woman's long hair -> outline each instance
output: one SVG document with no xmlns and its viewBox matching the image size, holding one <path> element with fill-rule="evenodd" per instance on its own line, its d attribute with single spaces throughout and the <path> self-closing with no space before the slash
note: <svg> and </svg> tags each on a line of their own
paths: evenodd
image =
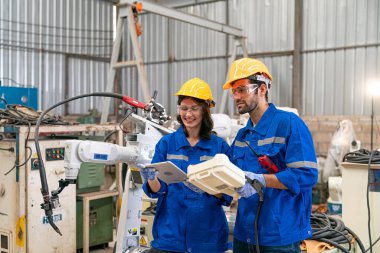
<svg viewBox="0 0 380 253">
<path fill-rule="evenodd" d="M 213 121 L 211 117 L 211 114 L 209 104 L 204 100 L 192 97 L 184 96 L 179 96 L 178 98 L 177 105 L 180 105 L 182 101 L 186 98 L 189 98 L 193 100 L 199 105 L 201 106 L 202 110 L 202 119 L 200 131 L 199 136 L 200 134 L 200 138 L 205 139 L 211 139 L 211 135 L 213 127 Z M 180 115 L 178 113 L 177 118 L 177 120 L 183 127 L 184 125 Z M 188 136 L 188 132 L 186 128 L 187 127 L 184 127 L 184 131 L 187 138 Z"/>
</svg>

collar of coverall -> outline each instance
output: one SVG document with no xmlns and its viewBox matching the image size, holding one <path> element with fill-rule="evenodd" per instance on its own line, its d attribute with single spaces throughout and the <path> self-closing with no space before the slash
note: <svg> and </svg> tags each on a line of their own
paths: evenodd
<svg viewBox="0 0 380 253">
<path fill-rule="evenodd" d="M 269 103 L 269 107 L 268 108 L 264 113 L 258 123 L 254 128 L 251 119 L 249 119 L 246 126 L 246 130 L 253 130 L 257 132 L 261 135 L 265 135 L 267 132 L 272 122 L 273 117 L 277 110 L 277 108 L 271 103 Z"/>
<path fill-rule="evenodd" d="M 177 151 L 181 148 L 183 147 L 190 146 L 190 145 L 185 135 L 184 128 L 185 127 L 181 126 L 180 127 L 175 133 L 175 147 Z M 211 141 L 206 141 L 202 139 L 200 139 L 196 145 L 198 147 L 202 149 L 212 149 L 213 147 L 213 145 Z"/>
</svg>

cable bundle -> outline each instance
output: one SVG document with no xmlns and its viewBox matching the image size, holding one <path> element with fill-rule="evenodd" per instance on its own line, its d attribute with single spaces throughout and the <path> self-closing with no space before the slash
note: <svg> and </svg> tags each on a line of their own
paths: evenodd
<svg viewBox="0 0 380 253">
<path fill-rule="evenodd" d="M 363 244 L 354 232 L 344 225 L 344 223 L 340 220 L 324 214 L 317 213 L 311 215 L 311 223 L 313 235 L 310 239 L 327 243 L 334 246 L 344 252 L 350 253 L 349 252 L 351 249 L 351 242 L 353 238 L 356 240 L 362 252 L 364 253 L 365 251 Z M 342 246 L 342 244 L 348 244 L 348 249 Z"/>
<path fill-rule="evenodd" d="M 350 152 L 345 155 L 343 159 L 344 162 L 359 163 L 364 164 L 368 164 L 371 155 L 371 151 L 365 149 L 361 149 L 359 150 L 354 152 Z M 380 152 L 375 150 L 372 152 L 371 164 L 380 164 Z"/>
<path fill-rule="evenodd" d="M 41 113 L 36 111 L 30 107 L 19 105 L 12 105 L 6 104 L 6 110 L 0 110 L 0 124 L 10 124 L 21 125 L 30 124 L 35 125 Z M 56 125 L 67 125 L 68 122 L 63 121 L 57 116 L 46 115 L 42 121 L 43 124 Z"/>
</svg>

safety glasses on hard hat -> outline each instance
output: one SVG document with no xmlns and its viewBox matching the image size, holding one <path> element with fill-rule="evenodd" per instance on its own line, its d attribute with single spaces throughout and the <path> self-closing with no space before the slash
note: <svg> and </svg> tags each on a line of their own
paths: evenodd
<svg viewBox="0 0 380 253">
<path fill-rule="evenodd" d="M 231 96 L 233 97 L 236 96 L 234 95 L 245 96 L 249 94 L 258 88 L 259 86 L 255 84 L 247 84 L 249 85 L 239 86 L 235 88 L 231 88 L 230 91 Z"/>
<path fill-rule="evenodd" d="M 260 85 L 261 83 L 265 83 L 267 87 L 267 89 L 270 89 L 271 84 L 271 80 L 268 78 L 263 74 L 257 74 L 253 75 L 249 77 L 248 78 L 251 84 L 255 84 Z"/>
</svg>

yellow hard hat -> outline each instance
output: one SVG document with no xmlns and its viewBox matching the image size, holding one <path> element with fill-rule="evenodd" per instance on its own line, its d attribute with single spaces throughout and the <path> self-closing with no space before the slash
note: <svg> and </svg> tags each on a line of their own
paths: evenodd
<svg viewBox="0 0 380 253">
<path fill-rule="evenodd" d="M 231 88 L 234 81 L 245 78 L 249 78 L 248 77 L 258 73 L 264 74 L 271 80 L 268 82 L 272 81 L 272 77 L 267 68 L 261 61 L 255 59 L 249 58 L 241 58 L 243 59 L 236 60 L 233 62 L 229 70 L 227 82 L 223 85 L 223 89 L 225 90 Z"/>
<path fill-rule="evenodd" d="M 192 78 L 183 84 L 179 91 L 174 95 L 179 96 L 187 96 L 197 98 L 203 100 L 204 100 L 209 104 L 210 108 L 214 107 L 215 103 L 213 100 L 212 94 L 211 90 L 209 86 L 206 82 L 199 78 Z"/>
</svg>

